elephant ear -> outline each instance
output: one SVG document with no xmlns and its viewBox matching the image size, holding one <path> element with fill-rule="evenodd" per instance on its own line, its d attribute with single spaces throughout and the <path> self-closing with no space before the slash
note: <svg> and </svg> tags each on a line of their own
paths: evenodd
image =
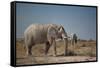
<svg viewBox="0 0 100 68">
<path fill-rule="evenodd" d="M 63 26 L 60 26 L 58 32 L 60 35 L 61 33 L 62 38 L 67 38 L 67 34 L 64 29 Z"/>
<path fill-rule="evenodd" d="M 47 33 L 48 37 L 56 38 L 57 36 L 57 30 L 53 27 L 52 26 L 48 28 L 48 32 Z"/>
<path fill-rule="evenodd" d="M 63 33 L 61 32 L 65 32 L 64 28 L 62 27 L 64 26 L 60 26 L 58 29 L 58 32 Z"/>
</svg>

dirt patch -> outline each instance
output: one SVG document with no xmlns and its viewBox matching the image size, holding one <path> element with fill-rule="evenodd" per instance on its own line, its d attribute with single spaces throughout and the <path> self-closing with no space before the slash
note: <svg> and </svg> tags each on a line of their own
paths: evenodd
<svg viewBox="0 0 100 68">
<path fill-rule="evenodd" d="M 21 65 L 26 64 L 24 65 L 33 64 L 41 64 L 54 63 L 59 63 L 72 62 L 76 62 L 89 61 L 95 61 L 96 59 L 96 57 L 82 56 L 65 56 L 67 57 L 63 56 L 65 57 L 61 56 L 63 57 L 30 57 L 24 58 L 26 57 L 22 58 L 17 58 L 17 65 Z"/>
<path fill-rule="evenodd" d="M 53 56 L 54 52 L 54 48 L 52 45 L 50 48 L 47 56 L 45 56 L 45 44 L 38 44 L 33 47 L 32 48 L 32 55 L 34 56 L 26 57 L 25 58 L 26 54 L 26 49 L 24 49 L 23 45 L 24 45 L 23 41 L 17 41 L 16 46 L 16 64 L 18 65 L 22 65 L 37 64 L 42 64 L 55 63 L 59 63 L 70 62 L 74 62 L 89 61 L 96 61 L 96 42 L 94 41 L 90 42 L 92 41 L 86 41 L 82 42 L 82 41 L 77 43 L 74 48 L 73 50 L 73 46 L 71 46 L 69 42 L 68 46 L 69 44 L 68 49 L 68 54 L 69 55 L 65 56 L 64 55 L 65 50 L 64 52 L 65 47 L 62 41 L 61 42 L 57 42 L 56 49 L 57 47 L 57 56 L 55 57 Z"/>
</svg>

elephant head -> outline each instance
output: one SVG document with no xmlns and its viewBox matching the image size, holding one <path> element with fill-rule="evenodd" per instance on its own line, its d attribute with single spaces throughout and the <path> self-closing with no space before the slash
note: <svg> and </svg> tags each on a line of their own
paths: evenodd
<svg viewBox="0 0 100 68">
<path fill-rule="evenodd" d="M 48 34 L 47 32 L 48 37 L 51 37 L 57 39 L 55 40 L 59 39 L 63 39 L 67 38 L 67 33 L 65 31 L 64 27 L 61 25 L 53 25 L 49 27 L 48 30 Z"/>
<path fill-rule="evenodd" d="M 68 38 L 67 34 L 64 29 L 63 26 L 60 26 L 59 30 L 58 31 L 58 38 L 60 35 L 61 39 L 63 39 L 65 47 L 65 50 L 64 55 L 67 55 L 68 53 Z"/>
<path fill-rule="evenodd" d="M 67 38 L 67 34 L 64 29 L 63 26 L 60 26 L 58 29 L 58 38 L 65 39 L 63 38 Z"/>
<path fill-rule="evenodd" d="M 57 26 L 52 26 L 48 28 L 48 32 L 47 37 L 50 44 L 51 46 L 54 41 L 54 46 L 53 44 L 55 51 L 55 55 L 56 53 L 56 41 L 54 40 L 60 39 L 64 40 L 65 50 L 65 54 L 63 55 L 66 55 L 66 53 L 68 46 L 67 34 L 64 29 L 63 26 L 61 26 L 55 25 Z"/>
</svg>

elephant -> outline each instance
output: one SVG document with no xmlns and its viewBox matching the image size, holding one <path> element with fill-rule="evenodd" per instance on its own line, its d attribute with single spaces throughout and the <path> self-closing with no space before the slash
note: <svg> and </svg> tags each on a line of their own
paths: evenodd
<svg viewBox="0 0 100 68">
<path fill-rule="evenodd" d="M 36 44 L 46 43 L 45 44 L 45 48 L 46 46 L 45 50 L 45 54 L 46 56 L 51 45 L 55 46 L 54 47 L 54 56 L 56 56 L 56 41 L 54 40 L 61 39 L 65 41 L 64 43 L 67 47 L 68 46 L 67 42 L 68 44 L 67 39 L 67 33 L 65 31 L 64 27 L 62 25 L 52 24 L 32 24 L 27 28 L 26 29 L 24 33 L 24 39 L 26 51 L 26 54 L 29 56 L 33 55 L 32 54 L 32 47 Z M 65 50 L 67 50 L 66 48 Z"/>
</svg>

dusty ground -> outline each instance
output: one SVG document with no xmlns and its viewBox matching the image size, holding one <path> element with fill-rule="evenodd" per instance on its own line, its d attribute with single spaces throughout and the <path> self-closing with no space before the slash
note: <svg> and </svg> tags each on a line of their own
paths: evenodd
<svg viewBox="0 0 100 68">
<path fill-rule="evenodd" d="M 21 65 L 26 64 L 24 65 L 33 64 L 44 64 L 47 63 L 45 64 L 50 63 L 58 63 L 71 62 L 75 62 L 88 61 L 95 61 L 96 59 L 96 57 L 82 56 L 66 56 L 58 57 L 54 57 L 50 56 L 52 57 L 30 57 L 24 58 L 26 57 L 22 58 L 18 58 L 17 63 L 17 65 Z"/>
<path fill-rule="evenodd" d="M 26 64 L 24 65 L 33 64 L 38 64 L 53 63 L 58 63 L 69 62 L 73 62 L 88 61 L 95 61 L 96 59 L 96 42 L 94 41 L 78 41 L 77 45 L 76 43 L 74 50 L 73 48 L 74 47 L 70 45 L 70 44 L 69 42 L 68 52 L 68 56 L 64 56 L 63 53 L 64 55 L 64 51 L 65 47 L 64 49 L 65 46 L 63 45 L 63 41 L 59 42 L 57 42 L 57 47 L 56 45 L 57 49 L 57 56 L 55 57 L 53 56 L 54 52 L 53 46 L 50 47 L 49 51 L 47 56 L 46 57 L 44 53 L 45 49 L 45 45 L 43 44 L 39 44 L 35 45 L 32 49 L 33 56 L 27 57 L 25 55 L 26 50 L 24 49 L 23 45 L 23 41 L 21 41 L 17 40 L 16 47 L 16 63 L 17 65 L 21 65 Z"/>
</svg>

